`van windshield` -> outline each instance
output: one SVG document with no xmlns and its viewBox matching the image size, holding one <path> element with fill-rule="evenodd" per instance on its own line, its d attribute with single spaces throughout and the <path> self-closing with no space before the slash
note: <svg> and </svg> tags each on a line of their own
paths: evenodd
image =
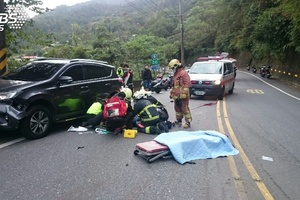
<svg viewBox="0 0 300 200">
<path fill-rule="evenodd" d="M 195 62 L 189 71 L 190 74 L 222 74 L 222 63 L 218 63 L 214 62 L 215 63 L 201 62 L 197 62 L 196 64 Z"/>
</svg>

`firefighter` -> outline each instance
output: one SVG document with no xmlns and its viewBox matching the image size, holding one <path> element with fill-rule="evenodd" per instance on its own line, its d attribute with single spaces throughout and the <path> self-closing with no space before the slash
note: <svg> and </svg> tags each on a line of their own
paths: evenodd
<svg viewBox="0 0 300 200">
<path fill-rule="evenodd" d="M 133 96 L 134 102 L 135 100 L 133 111 L 134 116 L 134 121 L 137 125 L 137 130 L 144 133 L 151 134 L 160 134 L 161 132 L 158 126 L 160 122 L 160 118 L 156 105 L 151 102 L 151 101 L 147 99 L 147 91 L 136 91 Z"/>
<path fill-rule="evenodd" d="M 173 82 L 173 86 L 170 92 L 170 98 L 174 100 L 174 107 L 176 114 L 176 120 L 174 123 L 178 125 L 180 128 L 182 125 L 182 119 L 185 118 L 185 123 L 182 128 L 190 128 L 192 119 L 191 113 L 189 107 L 189 98 L 190 100 L 189 88 L 191 85 L 191 83 L 189 75 L 182 64 L 176 59 L 172 59 L 169 63 L 169 68 L 174 70 Z"/>
</svg>

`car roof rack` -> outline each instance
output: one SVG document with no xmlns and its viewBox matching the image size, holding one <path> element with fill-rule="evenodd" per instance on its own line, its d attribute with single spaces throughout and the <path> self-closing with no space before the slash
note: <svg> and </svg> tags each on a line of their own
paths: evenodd
<svg viewBox="0 0 300 200">
<path fill-rule="evenodd" d="M 104 64 L 108 64 L 108 62 L 106 61 L 97 60 L 91 59 L 71 59 L 70 62 L 78 62 L 82 61 L 89 62 L 95 62 Z"/>
<path fill-rule="evenodd" d="M 237 60 L 234 59 L 227 56 L 229 56 L 229 53 L 225 52 L 220 53 L 222 54 L 217 53 L 219 54 L 212 56 L 201 57 L 197 58 L 197 61 L 229 61 L 233 62 Z"/>
<path fill-rule="evenodd" d="M 61 58 L 47 57 L 38 57 L 31 60 L 32 61 L 36 61 L 51 60 L 66 60 L 66 58 Z"/>
</svg>

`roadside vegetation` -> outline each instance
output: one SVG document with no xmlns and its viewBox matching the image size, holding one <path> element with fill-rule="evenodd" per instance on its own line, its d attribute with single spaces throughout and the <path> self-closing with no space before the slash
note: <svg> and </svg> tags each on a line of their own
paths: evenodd
<svg viewBox="0 0 300 200">
<path fill-rule="evenodd" d="M 34 17 L 21 31 L 7 30 L 7 44 L 11 58 L 21 57 L 25 55 L 33 55 L 49 57 L 80 58 L 87 58 L 105 60 L 116 66 L 123 62 L 127 62 L 134 70 L 139 71 L 144 65 L 149 64 L 153 53 L 157 54 L 161 66 L 165 66 L 170 58 L 180 58 L 180 42 L 179 38 L 180 28 L 178 6 L 178 2 L 173 0 L 156 1 L 156 4 L 146 1 L 135 0 L 132 4 L 116 5 L 102 4 L 97 1 L 92 1 L 70 7 L 64 6 L 59 7 L 52 11 L 47 12 L 41 8 L 40 1 L 26 0 L 28 7 L 38 12 L 45 12 L 44 14 Z M 262 64 L 276 66 L 282 70 L 286 70 L 295 74 L 299 73 L 300 31 L 300 2 L 296 0 L 216 0 L 191 0 L 183 2 L 182 14 L 183 18 L 185 58 L 186 64 L 191 63 L 198 57 L 224 51 L 229 52 L 231 56 L 239 57 L 239 63 L 240 67 L 248 65 L 258 65 Z M 14 67 L 20 64 L 10 59 L 10 66 Z"/>
</svg>

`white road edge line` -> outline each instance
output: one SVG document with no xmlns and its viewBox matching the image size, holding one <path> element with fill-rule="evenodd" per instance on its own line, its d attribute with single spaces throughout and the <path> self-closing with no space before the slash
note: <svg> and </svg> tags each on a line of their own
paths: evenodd
<svg viewBox="0 0 300 200">
<path fill-rule="evenodd" d="M 300 101 L 300 98 L 294 96 L 276 87 L 267 82 L 256 76 L 250 73 L 246 72 L 241 72 L 244 73 L 248 74 L 258 79 L 271 87 L 272 87 L 277 90 L 295 99 L 299 101 Z"/>
<path fill-rule="evenodd" d="M 11 145 L 19 142 L 25 140 L 25 138 L 19 138 L 14 140 L 1 144 L 0 147 L 1 150 L 3 148 Z"/>
</svg>

